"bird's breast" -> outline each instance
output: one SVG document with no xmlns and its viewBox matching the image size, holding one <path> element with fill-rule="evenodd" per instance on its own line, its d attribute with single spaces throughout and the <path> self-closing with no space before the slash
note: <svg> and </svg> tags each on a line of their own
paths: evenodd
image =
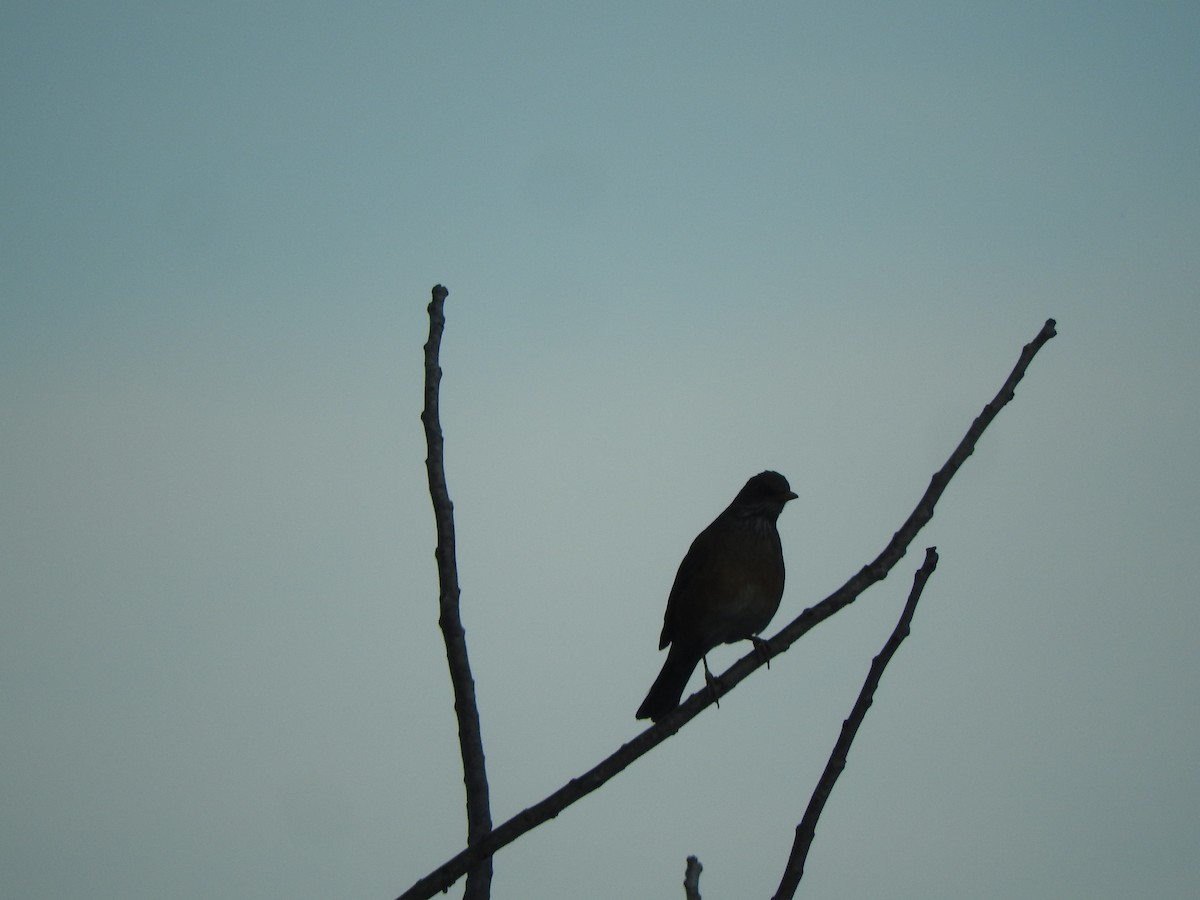
<svg viewBox="0 0 1200 900">
<path fill-rule="evenodd" d="M 720 640 L 727 643 L 742 640 L 765 629 L 777 611 L 781 600 L 781 591 L 775 582 L 750 580 L 731 593 L 723 616 L 725 627 L 721 629 Z"/>
</svg>

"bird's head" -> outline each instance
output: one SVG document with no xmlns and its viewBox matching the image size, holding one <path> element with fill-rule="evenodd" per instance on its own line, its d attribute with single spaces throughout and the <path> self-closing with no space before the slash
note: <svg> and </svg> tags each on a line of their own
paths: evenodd
<svg viewBox="0 0 1200 900">
<path fill-rule="evenodd" d="M 740 515 L 745 516 L 757 515 L 766 517 L 773 521 L 777 519 L 787 502 L 797 498 L 797 494 L 791 490 L 788 480 L 778 472 L 768 470 L 751 477 L 735 498 L 730 507 Z"/>
</svg>

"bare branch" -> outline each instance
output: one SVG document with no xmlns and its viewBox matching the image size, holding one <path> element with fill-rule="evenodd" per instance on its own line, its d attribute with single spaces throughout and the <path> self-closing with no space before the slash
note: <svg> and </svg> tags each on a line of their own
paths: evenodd
<svg viewBox="0 0 1200 900">
<path fill-rule="evenodd" d="M 701 900 L 701 895 L 699 889 L 699 878 L 703 868 L 698 858 L 693 855 L 689 855 L 686 860 L 684 885 L 685 893 L 685 900 Z"/>
<path fill-rule="evenodd" d="M 421 416 L 427 440 L 427 472 L 437 531 L 436 558 L 439 576 L 439 624 L 443 634 L 455 700 L 455 709 L 458 720 L 460 749 L 463 763 L 468 825 L 468 845 L 475 844 L 491 831 L 489 792 L 477 705 L 460 611 L 460 591 L 457 573 L 453 508 L 446 482 L 443 453 L 443 439 L 439 415 L 439 391 L 442 372 L 439 363 L 440 343 L 445 324 L 444 305 L 448 292 L 443 285 L 435 285 L 429 306 L 430 334 L 425 346 L 425 406 Z M 473 861 L 468 876 L 464 898 L 487 898 L 490 894 L 492 864 L 490 855 Z"/>
<path fill-rule="evenodd" d="M 938 556 L 935 547 L 928 547 L 924 562 L 915 574 L 912 589 L 897 625 L 880 652 L 873 660 L 864 684 L 848 718 L 843 722 L 842 729 L 826 767 L 812 795 L 802 820 L 797 827 L 793 847 L 787 861 L 780 885 L 772 900 L 786 900 L 793 897 L 803 874 L 806 858 L 815 834 L 817 822 L 838 778 L 845 767 L 848 751 L 870 707 L 884 671 L 903 640 L 908 636 L 913 615 L 926 583 L 937 566 Z"/>
<path fill-rule="evenodd" d="M 1055 333 L 1055 320 L 1048 320 L 1033 341 L 1024 347 L 1017 364 L 994 399 L 985 406 L 945 465 L 935 475 L 919 503 L 880 555 L 830 596 L 804 612 L 764 645 L 765 653 L 751 652 L 719 677 L 725 693 L 771 657 L 778 655 L 814 626 L 853 601 L 866 589 L 886 576 L 903 555 L 922 527 L 932 518 L 934 508 L 949 481 L 973 451 L 976 442 L 1001 409 L 1013 398 L 1015 388 L 1033 357 Z M 399 900 L 425 900 L 446 889 L 473 866 L 557 814 L 582 797 L 603 785 L 629 764 L 672 735 L 714 701 L 713 692 L 703 688 L 661 720 L 613 752 L 609 757 L 535 804 L 506 821 L 410 887 Z"/>
<path fill-rule="evenodd" d="M 973 452 L 979 438 L 1004 406 L 1014 398 L 1016 386 L 1022 379 L 1029 364 L 1040 349 L 1055 335 L 1056 320 L 1048 319 L 1036 337 L 1024 347 L 1016 365 L 994 398 L 984 408 L 941 469 L 935 474 L 916 507 L 880 554 L 841 587 L 819 603 L 805 611 L 773 637 L 738 661 L 719 677 L 722 693 L 726 693 L 753 671 L 786 649 L 815 626 L 854 601 L 870 586 L 883 579 L 905 554 L 909 546 L 923 527 L 932 519 L 936 505 L 950 481 Z M 689 707 L 695 702 L 697 712 L 706 705 L 712 693 L 705 689 L 692 696 L 685 705 Z"/>
</svg>

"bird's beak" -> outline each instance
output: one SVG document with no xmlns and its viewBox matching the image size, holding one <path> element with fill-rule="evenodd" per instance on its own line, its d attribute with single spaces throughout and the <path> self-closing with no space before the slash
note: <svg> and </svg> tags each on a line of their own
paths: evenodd
<svg viewBox="0 0 1200 900">
<path fill-rule="evenodd" d="M 798 499 L 798 494 L 792 491 L 788 491 L 785 495 L 785 503 L 794 499 Z"/>
</svg>

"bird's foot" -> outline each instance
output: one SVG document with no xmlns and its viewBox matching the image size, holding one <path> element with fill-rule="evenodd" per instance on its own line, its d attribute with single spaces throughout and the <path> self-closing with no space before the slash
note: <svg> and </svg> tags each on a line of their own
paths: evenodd
<svg viewBox="0 0 1200 900">
<path fill-rule="evenodd" d="M 722 685 L 718 678 L 712 674 L 708 667 L 706 657 L 702 657 L 702 661 L 706 686 L 712 699 L 714 704 L 719 708 L 719 692 Z"/>
<path fill-rule="evenodd" d="M 752 643 L 756 652 L 759 656 L 766 664 L 770 669 L 770 652 L 769 643 L 765 640 L 753 634 L 749 639 Z"/>
</svg>

